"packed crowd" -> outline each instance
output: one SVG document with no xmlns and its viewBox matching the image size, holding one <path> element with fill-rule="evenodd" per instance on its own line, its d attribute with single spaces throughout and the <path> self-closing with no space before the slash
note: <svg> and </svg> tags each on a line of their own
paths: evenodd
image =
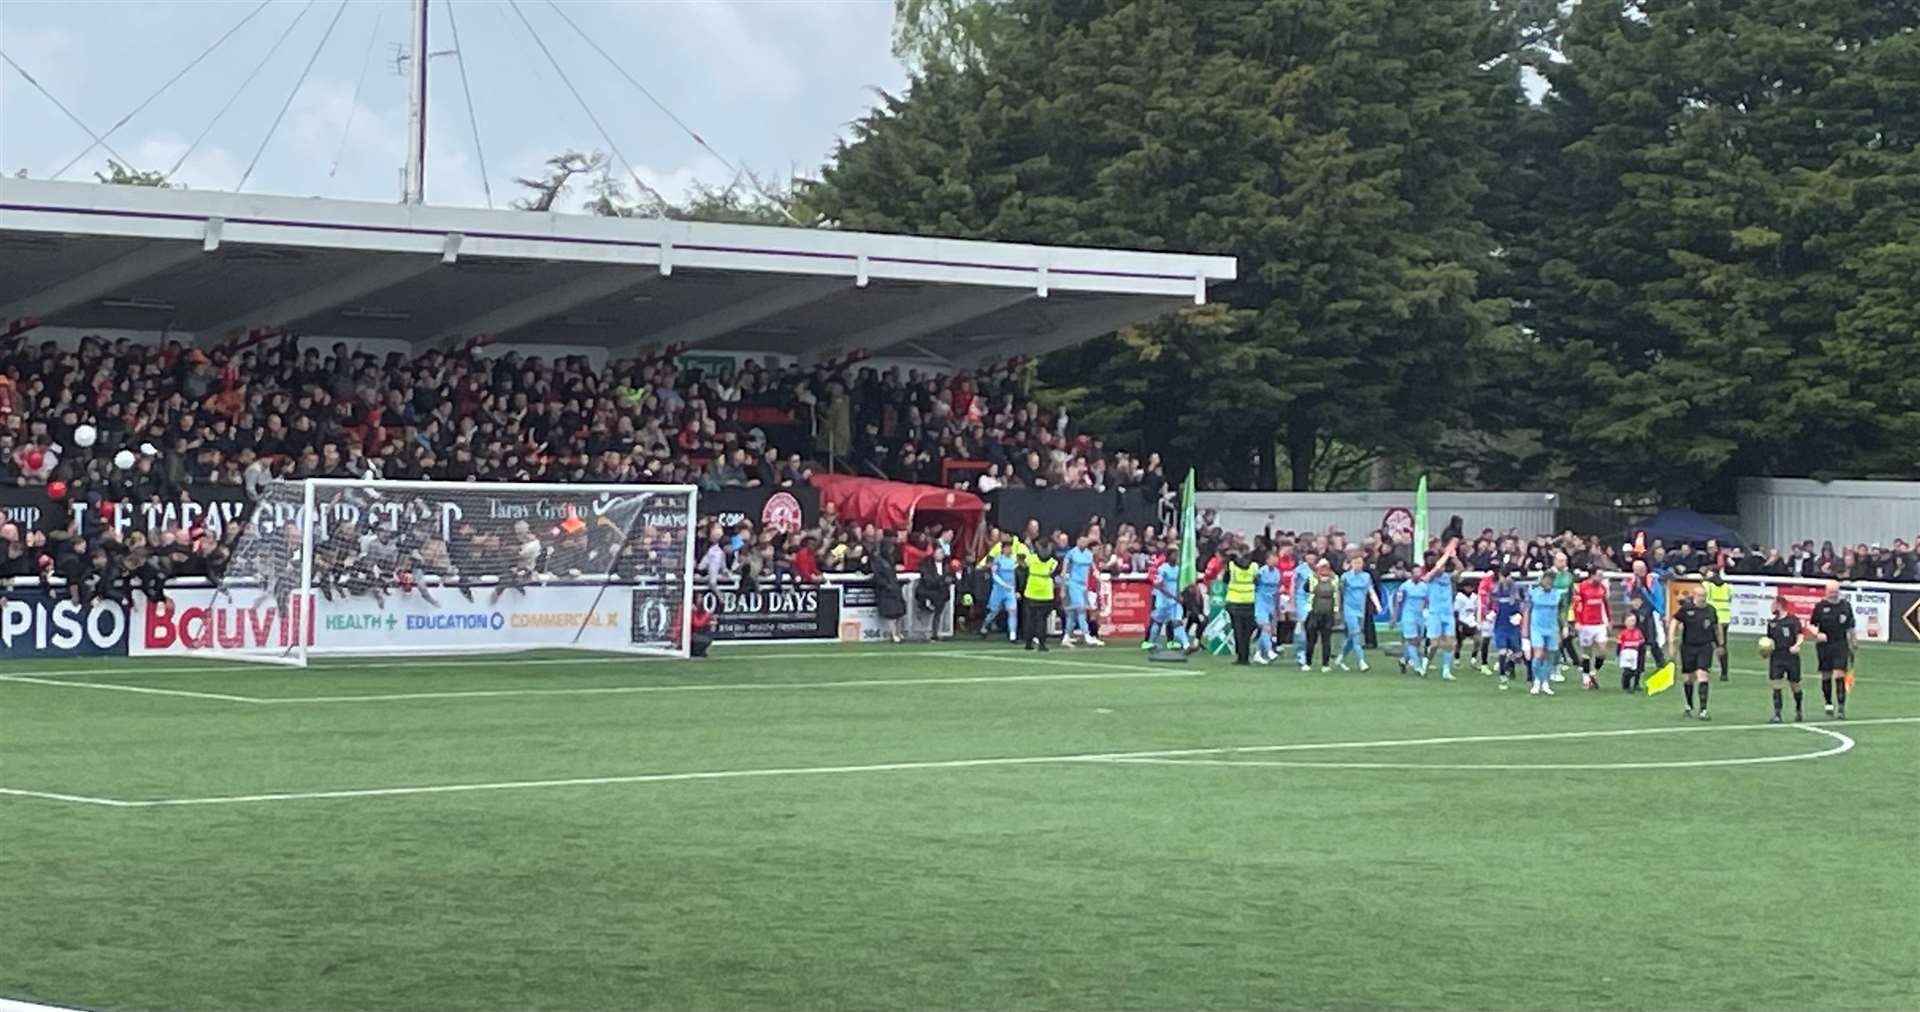
<svg viewBox="0 0 1920 1012">
<path fill-rule="evenodd" d="M 719 370 L 681 367 L 674 353 L 615 361 L 596 371 L 584 357 L 485 356 L 477 349 L 377 356 L 335 344 L 327 354 L 288 337 L 251 347 L 199 349 L 172 342 L 159 346 L 89 337 L 69 351 L 51 341 L 0 348 L 0 484 L 61 484 L 78 494 L 96 491 L 113 498 L 171 496 L 188 483 L 257 485 L 274 477 L 375 477 L 409 479 L 695 484 L 707 489 L 794 485 L 823 463 L 860 474 L 986 491 L 1001 487 L 1104 487 L 1118 482 L 1165 484 L 1157 462 L 1105 454 L 1098 439 L 1072 432 L 1066 415 L 1046 410 L 1025 394 L 1017 361 L 948 376 L 861 364 L 861 357 L 811 366 L 768 367 L 752 361 Z M 130 467 L 114 463 L 122 451 L 133 451 Z"/>
<path fill-rule="evenodd" d="M 222 550 L 214 533 L 189 527 L 83 542 L 73 516 L 106 503 L 178 499 L 191 484 L 261 487 L 279 477 L 694 484 L 706 489 L 803 485 L 823 462 L 860 474 L 991 491 L 1002 488 L 1144 488 L 1170 516 L 1171 492 L 1160 458 L 1115 452 L 1025 395 L 1016 361 L 976 373 L 936 376 L 846 361 L 775 369 L 749 361 L 736 370 L 714 371 L 678 366 L 675 354 L 617 361 L 597 371 L 582 357 L 485 356 L 475 349 L 375 356 L 337 344 L 326 354 L 287 337 L 248 347 L 208 349 L 86 338 L 75 349 L 19 341 L 0 350 L 0 484 L 44 485 L 56 503 L 38 530 L 0 527 L 0 579 L 52 566 L 120 587 L 218 568 Z M 986 549 L 952 531 L 888 531 L 841 521 L 829 506 L 811 529 L 791 535 L 748 529 L 721 532 L 719 556 L 699 547 L 710 574 L 809 581 L 823 574 L 870 572 L 877 557 L 906 572 L 932 556 L 966 592 L 970 565 Z M 1918 538 L 1879 545 L 1802 544 L 1764 551 L 1714 543 L 1642 546 L 1636 557 L 1655 570 L 1893 581 L 1920 581 Z M 1576 535 L 1530 537 L 1485 530 L 1462 542 L 1461 562 L 1470 569 L 1542 569 L 1562 552 L 1575 570 L 1625 570 L 1631 554 L 1615 541 Z M 1357 548 L 1378 578 L 1404 576 L 1412 563 L 1410 546 L 1375 531 L 1350 544 L 1342 533 L 1268 531 L 1240 540 L 1202 517 L 1201 543 L 1340 557 Z M 1097 569 L 1143 575 L 1176 546 L 1167 527 L 1122 525 L 1090 537 Z"/>
</svg>

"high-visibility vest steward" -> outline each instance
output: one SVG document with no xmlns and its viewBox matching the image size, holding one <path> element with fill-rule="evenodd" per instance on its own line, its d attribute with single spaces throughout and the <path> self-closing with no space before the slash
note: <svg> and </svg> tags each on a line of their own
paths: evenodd
<svg viewBox="0 0 1920 1012">
<path fill-rule="evenodd" d="M 1036 556 L 1029 556 L 1025 561 L 1027 573 L 1023 594 L 1028 600 L 1043 601 L 1050 601 L 1054 598 L 1053 577 L 1058 564 L 1056 559 L 1041 559 Z"/>
<path fill-rule="evenodd" d="M 1228 604 L 1252 604 L 1255 599 L 1255 583 L 1258 569 L 1257 565 L 1233 563 L 1228 566 L 1228 585 L 1225 599 Z"/>
<path fill-rule="evenodd" d="M 1729 624 L 1732 616 L 1732 586 L 1723 582 L 1717 583 L 1710 581 L 1705 584 L 1707 601 L 1716 613 L 1718 621 L 1723 624 Z"/>
</svg>

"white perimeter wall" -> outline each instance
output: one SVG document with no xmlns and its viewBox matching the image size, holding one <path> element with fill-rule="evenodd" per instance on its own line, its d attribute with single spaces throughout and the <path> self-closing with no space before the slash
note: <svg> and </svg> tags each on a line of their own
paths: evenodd
<svg viewBox="0 0 1920 1012">
<path fill-rule="evenodd" d="M 1395 507 L 1414 508 L 1414 491 L 1300 493 L 1290 492 L 1197 492 L 1196 509 L 1218 511 L 1217 523 L 1225 530 L 1251 534 L 1259 531 L 1270 522 L 1278 530 L 1325 532 L 1331 525 L 1354 539 L 1381 526 L 1387 512 Z M 1513 528 L 1525 537 L 1552 531 L 1558 502 L 1556 494 L 1533 492 L 1430 492 L 1429 515 L 1433 534 L 1438 534 L 1455 514 L 1462 517 L 1469 537 L 1488 527 L 1501 533 Z"/>
<path fill-rule="evenodd" d="M 1740 480 L 1737 490 L 1742 535 L 1770 547 L 1809 539 L 1839 544 L 1874 543 L 1886 545 L 1896 538 L 1912 541 L 1920 536 L 1920 482 L 1872 481 L 1821 482 L 1807 479 L 1761 478 Z"/>
</svg>

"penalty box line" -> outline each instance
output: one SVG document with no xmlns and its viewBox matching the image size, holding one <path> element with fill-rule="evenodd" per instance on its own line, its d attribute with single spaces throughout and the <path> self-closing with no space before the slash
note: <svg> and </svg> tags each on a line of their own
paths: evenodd
<svg viewBox="0 0 1920 1012">
<path fill-rule="evenodd" d="M 455 699 L 796 690 L 893 687 L 1072 681 L 1094 681 L 1198 677 L 1204 672 L 1156 670 L 1081 662 L 1079 666 L 1093 670 L 1034 674 L 875 679 L 847 679 L 827 681 L 775 683 L 680 683 L 665 685 L 459 690 L 296 697 L 265 697 L 19 675 L 0 676 L 0 681 L 64 688 L 85 689 L 204 700 L 262 706 L 394 702 Z"/>
<path fill-rule="evenodd" d="M 856 764 L 693 771 L 553 779 L 408 786 L 137 800 L 104 798 L 0 787 L 0 796 L 17 796 L 116 808 L 194 807 L 316 800 L 332 800 L 538 789 L 910 771 L 1081 764 L 1127 765 L 1141 760 L 1174 760 L 1238 754 L 1521 741 L 1536 741 L 1791 728 L 1796 725 L 1750 724 L 1695 724 L 1644 728 L 1278 744 L 1024 756 L 1010 756 Z M 1833 722 L 1849 725 L 1920 723 L 1920 715 Z M 1828 751 L 1832 755 L 1852 747 L 1850 737 L 1816 727 L 1830 722 L 1815 722 L 1796 726 L 1846 741 L 1846 747 Z"/>
</svg>

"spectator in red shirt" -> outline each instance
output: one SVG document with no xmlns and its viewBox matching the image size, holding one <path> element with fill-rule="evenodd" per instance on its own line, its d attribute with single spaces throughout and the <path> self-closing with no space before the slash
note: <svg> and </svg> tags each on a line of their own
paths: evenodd
<svg viewBox="0 0 1920 1012">
<path fill-rule="evenodd" d="M 799 548 L 793 553 L 791 562 L 794 575 L 801 583 L 816 583 L 820 581 L 821 573 L 817 557 L 818 541 L 816 537 L 809 535 L 803 539 Z"/>
<path fill-rule="evenodd" d="M 924 532 L 916 531 L 909 534 L 901 546 L 900 569 L 917 573 L 921 559 L 930 553 Z"/>
</svg>

